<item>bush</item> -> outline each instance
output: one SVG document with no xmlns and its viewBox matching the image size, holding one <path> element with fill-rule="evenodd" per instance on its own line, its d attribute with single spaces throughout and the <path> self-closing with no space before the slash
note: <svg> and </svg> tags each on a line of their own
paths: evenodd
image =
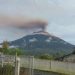
<svg viewBox="0 0 75 75">
<path fill-rule="evenodd" d="M 53 60 L 55 58 L 53 56 L 48 54 L 46 54 L 39 56 L 40 59 L 44 59 Z"/>
<path fill-rule="evenodd" d="M 24 55 L 24 51 L 18 48 L 10 48 L 8 52 L 8 55 L 15 55 L 17 52 L 18 57 L 20 55 Z"/>
<path fill-rule="evenodd" d="M 4 65 L 3 68 L 0 66 L 0 75 L 14 75 L 14 69 L 11 65 L 7 64 L 8 65 Z"/>
</svg>

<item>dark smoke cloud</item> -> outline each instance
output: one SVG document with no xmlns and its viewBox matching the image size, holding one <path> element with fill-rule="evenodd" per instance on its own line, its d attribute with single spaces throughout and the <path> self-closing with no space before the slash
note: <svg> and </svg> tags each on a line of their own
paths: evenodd
<svg viewBox="0 0 75 75">
<path fill-rule="evenodd" d="M 48 25 L 48 22 L 44 20 L 36 19 L 32 19 L 21 17 L 9 17 L 4 16 L 0 17 L 0 26 L 4 26 L 2 25 L 7 26 L 12 26 L 20 28 L 24 28 L 22 29 L 26 28 L 27 29 L 38 28 L 42 28 L 40 29 L 45 30 L 47 25 Z"/>
<path fill-rule="evenodd" d="M 48 25 L 46 21 L 38 20 L 36 20 L 32 21 L 32 20 L 28 22 L 20 25 L 17 27 L 22 28 L 28 28 L 26 29 L 38 28 L 38 29 L 41 28 L 43 30 L 45 30 L 47 25 Z"/>
</svg>

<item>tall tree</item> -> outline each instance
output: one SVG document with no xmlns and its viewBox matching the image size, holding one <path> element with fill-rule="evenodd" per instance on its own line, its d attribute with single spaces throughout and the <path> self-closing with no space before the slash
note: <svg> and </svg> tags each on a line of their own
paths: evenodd
<svg viewBox="0 0 75 75">
<path fill-rule="evenodd" d="M 2 47 L 4 55 L 5 54 L 7 54 L 8 53 L 9 45 L 7 41 L 3 41 Z"/>
<path fill-rule="evenodd" d="M 9 47 L 9 46 L 7 41 L 3 41 L 2 48 L 4 49 L 8 49 Z"/>
</svg>

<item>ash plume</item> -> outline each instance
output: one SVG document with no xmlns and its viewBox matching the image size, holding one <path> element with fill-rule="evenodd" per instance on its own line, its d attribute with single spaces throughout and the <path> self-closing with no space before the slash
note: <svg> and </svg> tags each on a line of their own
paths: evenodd
<svg viewBox="0 0 75 75">
<path fill-rule="evenodd" d="M 32 19 L 21 17 L 0 17 L 0 26 L 10 26 L 17 27 L 23 29 L 34 29 L 32 28 L 36 29 L 34 28 L 39 29 L 41 29 L 41 31 L 45 31 L 46 27 L 48 24 L 48 22 L 44 20 L 36 19 Z"/>
<path fill-rule="evenodd" d="M 28 22 L 17 26 L 20 28 L 24 28 L 31 29 L 35 28 L 40 29 L 43 31 L 45 31 L 47 25 L 48 25 L 46 21 L 41 21 L 43 20 L 38 21 L 40 20 L 36 20 L 32 21 L 32 20 Z"/>
</svg>

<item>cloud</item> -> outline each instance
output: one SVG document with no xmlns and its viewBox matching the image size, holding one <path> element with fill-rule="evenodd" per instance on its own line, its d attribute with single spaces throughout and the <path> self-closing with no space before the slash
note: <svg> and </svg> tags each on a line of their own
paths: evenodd
<svg viewBox="0 0 75 75">
<path fill-rule="evenodd" d="M 35 18 L 42 18 L 48 20 L 49 24 L 50 23 L 47 29 L 49 31 L 47 32 L 53 33 L 53 34 L 62 38 L 65 40 L 69 41 L 74 44 L 75 44 L 74 40 L 75 36 L 74 37 L 75 29 L 74 31 L 75 25 L 75 0 L 0 0 L 0 11 L 2 14 L 11 15 L 13 16 L 14 14 L 14 16 L 17 15 L 27 16 Z"/>
<path fill-rule="evenodd" d="M 47 29 L 47 31 L 51 33 L 51 34 L 59 37 L 60 38 L 61 38 L 70 43 L 75 44 L 75 34 L 74 36 L 75 32 L 75 25 L 64 25 L 66 26 L 62 25 L 59 25 L 53 22 L 54 23 L 51 23 Z"/>
</svg>

